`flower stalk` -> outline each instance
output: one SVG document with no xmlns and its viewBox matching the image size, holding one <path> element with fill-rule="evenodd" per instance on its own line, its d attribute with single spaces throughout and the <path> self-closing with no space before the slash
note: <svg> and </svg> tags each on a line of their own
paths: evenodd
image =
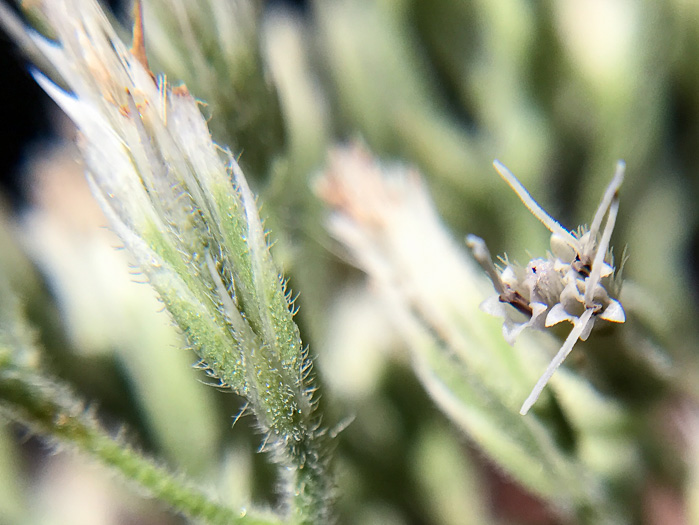
<svg viewBox="0 0 699 525">
<path fill-rule="evenodd" d="M 179 476 L 174 475 L 143 456 L 121 441 L 112 437 L 100 427 L 93 415 L 63 386 L 27 369 L 10 366 L 5 363 L 0 366 L 0 413 L 27 426 L 33 431 L 90 456 L 117 472 L 132 484 L 143 490 L 150 496 L 158 499 L 186 517 L 211 525 L 272 525 L 281 522 L 273 516 L 259 517 L 229 508 L 216 502 Z"/>
</svg>

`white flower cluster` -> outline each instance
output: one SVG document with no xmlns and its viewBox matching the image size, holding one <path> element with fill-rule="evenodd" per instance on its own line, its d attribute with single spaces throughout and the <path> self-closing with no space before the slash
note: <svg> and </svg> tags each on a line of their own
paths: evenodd
<svg viewBox="0 0 699 525">
<path fill-rule="evenodd" d="M 597 320 L 622 323 L 626 320 L 622 304 L 613 297 L 619 291 L 613 279 L 615 271 L 609 249 L 610 240 L 618 211 L 618 190 L 623 180 L 625 165 L 619 160 L 615 174 L 606 190 L 589 229 L 581 227 L 574 234 L 566 230 L 540 207 L 513 174 L 499 162 L 494 161 L 495 168 L 533 214 L 552 232 L 551 249 L 546 258 L 535 258 L 524 267 L 503 260 L 505 266 L 503 270 L 495 266 L 484 241 L 471 234 L 465 239 L 476 259 L 487 272 L 497 293 L 483 302 L 481 308 L 487 313 L 504 318 L 503 333 L 507 342 L 513 344 L 518 334 L 527 327 L 546 328 L 567 320 L 573 324 L 573 329 L 523 405 L 520 413 L 526 414 L 534 403 L 553 374 L 570 352 L 578 339 L 586 340 Z M 598 238 L 605 215 L 607 219 L 601 234 Z"/>
</svg>

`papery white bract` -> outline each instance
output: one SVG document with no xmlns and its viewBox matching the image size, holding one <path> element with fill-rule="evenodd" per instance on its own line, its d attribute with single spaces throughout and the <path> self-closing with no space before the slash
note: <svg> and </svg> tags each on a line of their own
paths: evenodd
<svg viewBox="0 0 699 525">
<path fill-rule="evenodd" d="M 622 304 L 612 296 L 618 294 L 618 287 L 614 280 L 614 269 L 609 250 L 610 241 L 618 212 L 619 201 L 618 192 L 623 181 L 625 164 L 619 161 L 613 178 L 606 190 L 589 229 L 581 227 L 575 232 L 570 232 L 541 208 L 515 176 L 498 161 L 494 161 L 494 167 L 532 213 L 538 219 L 552 232 L 551 249 L 546 258 L 534 259 L 524 268 L 505 260 L 505 267 L 501 269 L 496 267 L 483 240 L 473 235 L 467 236 L 466 241 L 476 259 L 486 271 L 497 293 L 483 302 L 481 308 L 488 313 L 504 318 L 503 336 L 512 345 L 518 334 L 527 327 L 543 329 L 568 320 L 574 327 L 523 405 L 519 413 L 525 415 L 538 398 L 542 390 L 578 340 L 586 340 L 598 319 L 618 323 L 626 322 Z M 606 216 L 606 222 L 599 238 L 600 230 Z"/>
</svg>

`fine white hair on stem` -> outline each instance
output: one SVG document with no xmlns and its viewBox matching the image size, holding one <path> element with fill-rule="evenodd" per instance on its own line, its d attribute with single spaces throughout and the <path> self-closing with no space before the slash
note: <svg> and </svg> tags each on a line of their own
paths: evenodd
<svg viewBox="0 0 699 525">
<path fill-rule="evenodd" d="M 526 189 L 510 170 L 505 167 L 499 160 L 494 160 L 493 166 L 503 179 L 513 190 L 533 215 L 553 233 L 566 240 L 568 244 L 579 252 L 579 243 L 577 239 L 557 221 L 552 217 L 537 203 Z"/>
<path fill-rule="evenodd" d="M 526 415 L 529 410 L 538 399 L 543 389 L 556 371 L 561 365 L 571 351 L 576 342 L 585 331 L 590 321 L 595 309 L 588 308 L 580 317 L 566 339 L 564 343 L 556 355 L 549 364 L 544 373 L 537 382 L 532 391 L 523 404 L 520 410 L 520 415 Z"/>
</svg>

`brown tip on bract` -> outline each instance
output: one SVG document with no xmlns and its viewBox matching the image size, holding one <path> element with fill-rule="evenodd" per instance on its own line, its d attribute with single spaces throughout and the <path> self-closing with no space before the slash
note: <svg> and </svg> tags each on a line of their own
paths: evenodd
<svg viewBox="0 0 699 525">
<path fill-rule="evenodd" d="M 181 84 L 181 85 L 174 87 L 172 90 L 173 95 L 182 96 L 189 96 L 190 94 L 185 84 Z"/>
<path fill-rule="evenodd" d="M 153 74 L 150 70 L 146 53 L 143 20 L 143 15 L 142 2 L 139 0 L 134 1 L 134 18 L 133 37 L 131 53 L 152 76 Z"/>
</svg>

